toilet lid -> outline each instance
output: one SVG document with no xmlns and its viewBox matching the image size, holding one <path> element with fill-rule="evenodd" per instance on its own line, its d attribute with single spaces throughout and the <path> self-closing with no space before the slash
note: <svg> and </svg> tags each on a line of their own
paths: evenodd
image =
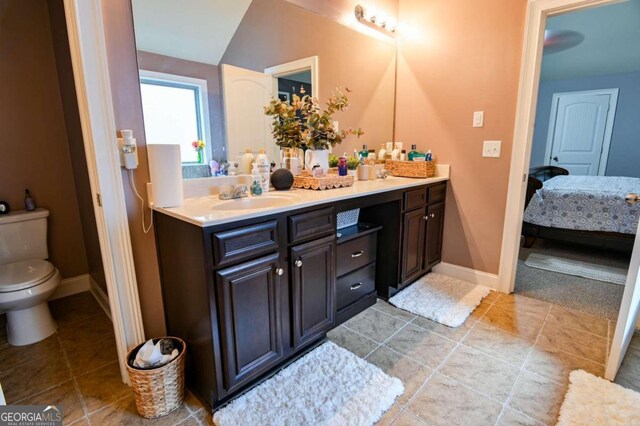
<svg viewBox="0 0 640 426">
<path fill-rule="evenodd" d="M 48 261 L 40 259 L 30 259 L 27 260 L 0 265 L 0 293 L 4 292 L 19 291 L 36 285 L 50 278 L 55 272 L 54 266 Z"/>
</svg>

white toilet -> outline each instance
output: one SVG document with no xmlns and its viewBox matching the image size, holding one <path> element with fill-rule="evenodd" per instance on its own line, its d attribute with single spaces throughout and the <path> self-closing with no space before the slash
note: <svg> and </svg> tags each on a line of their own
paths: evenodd
<svg viewBox="0 0 640 426">
<path fill-rule="evenodd" d="M 17 211 L 4 215 L 0 215 L 0 311 L 7 314 L 7 333 L 9 344 L 19 346 L 35 343 L 55 333 L 57 326 L 50 312 L 47 300 L 54 292 L 61 280 L 60 272 L 48 261 L 47 236 L 47 219 L 50 211 L 43 209 L 33 211 Z"/>
</svg>

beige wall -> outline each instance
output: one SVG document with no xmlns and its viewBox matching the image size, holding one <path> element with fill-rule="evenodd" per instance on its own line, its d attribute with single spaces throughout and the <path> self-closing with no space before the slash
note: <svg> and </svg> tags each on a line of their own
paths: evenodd
<svg viewBox="0 0 640 426">
<path fill-rule="evenodd" d="M 451 163 L 452 173 L 446 208 L 443 261 L 491 273 L 498 272 L 515 114 L 526 0 L 400 0 L 400 21 L 419 31 L 412 39 L 403 37 L 399 43 L 396 137 L 407 145 L 414 143 L 423 149 L 431 149 L 441 163 Z M 481 157 L 483 140 L 502 140 L 502 153 L 499 159 Z M 473 111 L 485 111 L 485 128 L 471 128 Z"/>
<path fill-rule="evenodd" d="M 88 267 L 78 204 L 61 98 L 58 83 L 52 38 L 46 1 L 16 1 L 0 2 L 0 127 L 2 134 L 0 141 L 0 199 L 8 201 L 15 210 L 24 209 L 23 196 L 25 188 L 30 188 L 39 206 L 49 209 L 51 213 L 49 220 L 49 243 L 50 259 L 62 273 L 63 277 L 72 277 L 88 272 Z"/>
<path fill-rule="evenodd" d="M 325 100 L 336 87 L 347 87 L 353 91 L 350 95 L 351 105 L 346 113 L 336 115 L 341 127 L 361 127 L 366 134 L 359 140 L 351 136 L 333 152 L 350 152 L 366 143 L 371 148 L 379 149 L 381 143 L 392 141 L 393 131 L 395 55 L 395 46 L 354 31 L 335 21 L 307 11 L 291 3 L 279 0 L 254 0 L 250 6 L 223 56 L 221 63 L 229 64 L 262 72 L 268 67 L 315 55 L 319 56 L 320 100 Z"/>
<path fill-rule="evenodd" d="M 102 3 L 112 95 L 115 117 L 115 125 L 117 129 L 132 129 L 138 142 L 139 166 L 134 173 L 136 185 L 141 193 L 146 193 L 145 185 L 149 180 L 149 175 L 138 72 L 131 5 L 129 0 L 109 0 Z M 164 314 L 154 233 L 143 234 L 141 226 L 142 215 L 146 214 L 148 224 L 149 211 L 146 207 L 144 212 L 128 183 L 128 174 L 123 170 L 123 178 L 130 232 L 144 326 L 147 337 L 165 335 Z"/>
<path fill-rule="evenodd" d="M 138 51 L 138 65 L 141 70 L 152 71 L 178 75 L 206 80 L 208 96 L 208 105 L 212 143 L 212 151 L 213 159 L 218 160 L 223 159 L 225 155 L 222 108 L 222 96 L 220 88 L 219 66 L 192 61 L 185 60 L 173 57 L 142 51 Z"/>
</svg>

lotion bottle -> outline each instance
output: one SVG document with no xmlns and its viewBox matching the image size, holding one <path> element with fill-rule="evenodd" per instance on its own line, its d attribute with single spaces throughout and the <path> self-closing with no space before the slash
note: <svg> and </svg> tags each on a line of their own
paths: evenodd
<svg viewBox="0 0 640 426">
<path fill-rule="evenodd" d="M 251 151 L 251 149 L 247 148 L 241 158 L 240 165 L 240 172 L 244 174 L 250 174 L 252 171 L 252 164 L 254 161 L 254 157 Z"/>
<path fill-rule="evenodd" d="M 380 161 L 384 161 L 386 157 L 387 153 L 387 151 L 385 147 L 385 144 L 381 144 L 381 147 L 378 153 L 378 160 Z"/>
<path fill-rule="evenodd" d="M 251 173 L 252 178 L 252 182 L 250 190 L 251 194 L 255 196 L 262 194 L 262 177 L 258 169 L 258 166 L 256 162 L 252 163 L 253 167 Z"/>
<path fill-rule="evenodd" d="M 269 192 L 270 176 L 270 163 L 264 149 L 260 149 L 259 153 L 256 159 L 256 162 L 258 170 L 262 179 L 262 192 Z"/>
</svg>

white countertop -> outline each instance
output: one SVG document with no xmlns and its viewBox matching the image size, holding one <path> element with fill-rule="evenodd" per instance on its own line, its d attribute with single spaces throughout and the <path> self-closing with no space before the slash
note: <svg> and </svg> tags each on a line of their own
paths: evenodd
<svg viewBox="0 0 640 426">
<path fill-rule="evenodd" d="M 449 165 L 438 165 L 437 176 L 433 178 L 421 179 L 393 177 L 368 181 L 355 181 L 354 185 L 350 187 L 325 190 L 292 189 L 288 191 L 269 191 L 261 196 L 229 200 L 221 200 L 215 195 L 186 198 L 182 206 L 170 208 L 153 207 L 154 210 L 195 225 L 204 227 L 275 214 L 325 203 L 340 201 L 369 195 L 402 189 L 449 180 Z M 253 200 L 261 197 L 264 200 Z"/>
</svg>

